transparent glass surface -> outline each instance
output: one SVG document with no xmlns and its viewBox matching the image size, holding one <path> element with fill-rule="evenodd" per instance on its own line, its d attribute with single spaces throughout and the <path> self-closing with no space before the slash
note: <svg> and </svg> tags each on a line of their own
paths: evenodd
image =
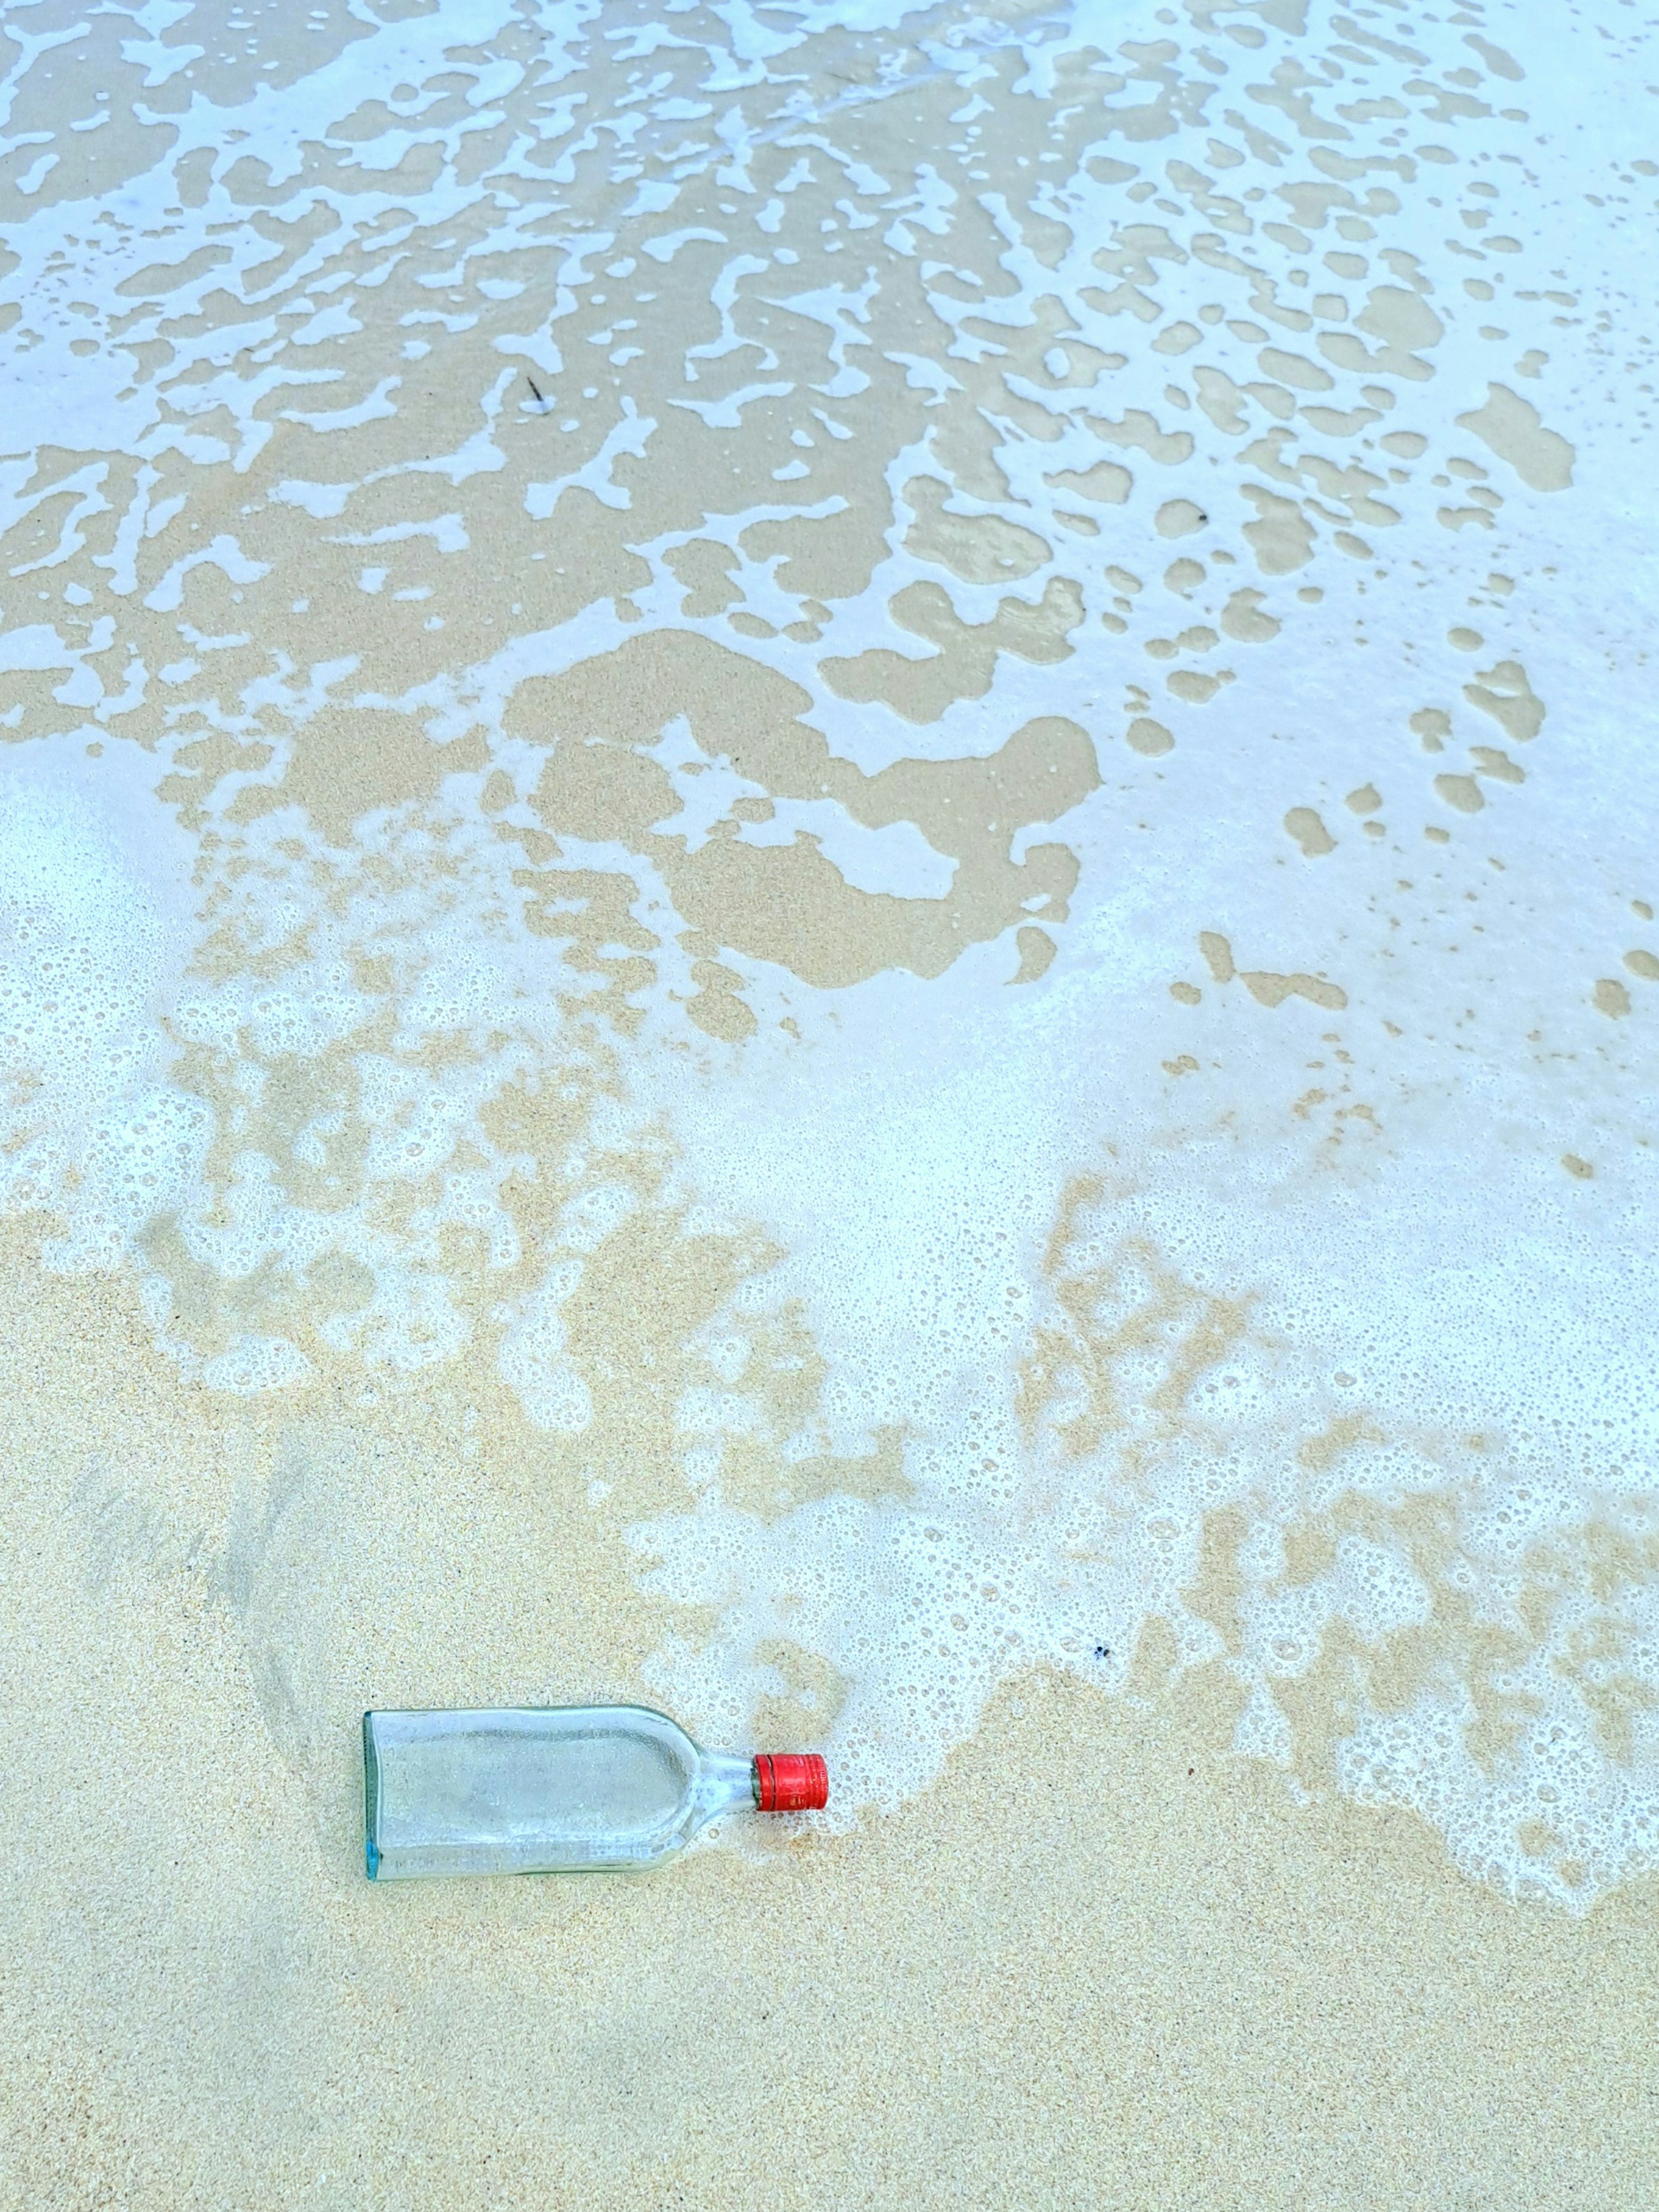
<svg viewBox="0 0 1659 2212">
<path fill-rule="evenodd" d="M 366 1863 L 370 1878 L 644 1869 L 670 1856 L 722 1811 L 753 1803 L 752 1760 L 730 1754 L 703 1753 L 671 1718 L 644 1708 L 623 1706 L 367 1712 L 364 1717 Z"/>
</svg>

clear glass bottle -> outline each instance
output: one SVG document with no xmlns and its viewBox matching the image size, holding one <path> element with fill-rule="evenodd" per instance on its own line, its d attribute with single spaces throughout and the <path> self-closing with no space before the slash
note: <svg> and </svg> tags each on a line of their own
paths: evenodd
<svg viewBox="0 0 1659 2212">
<path fill-rule="evenodd" d="M 818 1754 L 737 1754 L 703 1752 L 672 1718 L 642 1707 L 615 1706 L 368 1711 L 363 1719 L 366 1862 L 368 1878 L 647 1869 L 672 1856 L 715 1819 L 731 1811 L 784 1812 L 821 1808 L 827 1802 L 828 1771 Z"/>
</svg>

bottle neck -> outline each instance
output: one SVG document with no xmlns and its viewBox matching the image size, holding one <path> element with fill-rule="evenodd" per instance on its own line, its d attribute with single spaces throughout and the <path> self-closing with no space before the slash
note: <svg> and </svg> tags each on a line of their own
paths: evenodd
<svg viewBox="0 0 1659 2212">
<path fill-rule="evenodd" d="M 700 1756 L 693 1783 L 696 1828 L 699 1828 L 730 1812 L 753 1812 L 759 1800 L 753 1757 L 720 1752 L 706 1752 Z"/>
</svg>

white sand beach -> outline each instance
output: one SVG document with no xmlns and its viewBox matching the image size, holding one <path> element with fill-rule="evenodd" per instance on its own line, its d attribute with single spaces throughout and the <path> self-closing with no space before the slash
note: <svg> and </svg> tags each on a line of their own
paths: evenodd
<svg viewBox="0 0 1659 2212">
<path fill-rule="evenodd" d="M 1249 2206 L 1645 2205 L 1658 2101 L 1659 1521 L 1653 1242 L 1659 928 L 1650 795 L 1654 312 L 1644 260 L 1659 188 L 1659 30 L 1608 0 L 1572 14 L 1267 0 L 1008 8 L 367 0 L 298 12 L 173 1 L 8 15 L 0 449 L 0 1463 L 5 1468 L 0 2202 L 21 2207 Z M 716 1747 L 822 1750 L 828 1812 L 721 1830 L 650 1878 L 369 1883 L 357 1723 L 366 1705 L 650 1703 Z"/>
</svg>

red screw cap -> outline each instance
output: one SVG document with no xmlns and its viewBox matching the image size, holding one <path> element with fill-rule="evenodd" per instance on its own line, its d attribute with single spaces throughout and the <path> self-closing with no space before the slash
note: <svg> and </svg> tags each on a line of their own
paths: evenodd
<svg viewBox="0 0 1659 2212">
<path fill-rule="evenodd" d="M 827 1805 L 829 1784 L 827 1764 L 819 1754 L 758 1753 L 754 1760 L 757 1790 L 757 1809 L 763 1813 L 782 1813 L 822 1809 Z"/>
</svg>

